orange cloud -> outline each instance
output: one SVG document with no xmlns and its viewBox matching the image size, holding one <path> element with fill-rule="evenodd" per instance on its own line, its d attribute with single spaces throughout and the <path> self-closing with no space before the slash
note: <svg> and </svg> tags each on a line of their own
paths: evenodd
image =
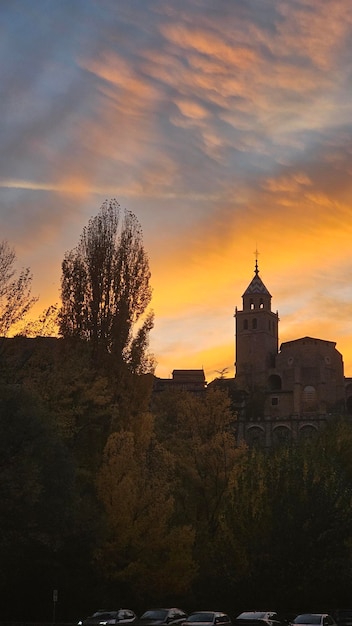
<svg viewBox="0 0 352 626">
<path fill-rule="evenodd" d="M 220 34 L 203 27 L 194 28 L 187 25 L 174 24 L 160 25 L 160 29 L 165 38 L 169 41 L 188 50 L 195 50 L 200 53 L 209 55 L 213 58 L 221 60 L 222 63 L 227 63 L 234 64 L 245 67 L 258 60 L 258 54 L 252 49 L 246 46 L 240 46 L 233 42 L 229 45 Z"/>
<path fill-rule="evenodd" d="M 176 100 L 176 103 L 183 116 L 195 119 L 202 119 L 207 118 L 208 114 L 205 108 L 193 101 L 189 100 Z"/>
</svg>

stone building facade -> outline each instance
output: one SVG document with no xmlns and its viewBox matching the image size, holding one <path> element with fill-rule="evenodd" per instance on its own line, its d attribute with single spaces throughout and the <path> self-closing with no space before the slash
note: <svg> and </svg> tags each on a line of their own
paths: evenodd
<svg viewBox="0 0 352 626">
<path fill-rule="evenodd" d="M 165 379 L 155 377 L 153 389 L 154 392 L 159 392 L 167 390 L 171 390 L 184 391 L 199 394 L 204 394 L 207 386 L 204 370 L 202 369 L 174 369 L 172 372 L 172 378 Z"/>
<path fill-rule="evenodd" d="M 237 389 L 242 392 L 242 400 L 238 409 L 237 438 L 252 443 L 256 441 L 268 447 L 277 441 L 293 440 L 303 436 L 310 436 L 325 425 L 327 421 L 345 414 L 352 406 L 352 379 L 345 379 L 343 359 L 334 342 L 308 337 L 282 343 L 279 349 L 279 314 L 271 311 L 271 295 L 259 275 L 258 264 L 256 260 L 254 276 L 242 297 L 242 310 L 235 309 L 236 343 L 235 381 Z"/>
</svg>

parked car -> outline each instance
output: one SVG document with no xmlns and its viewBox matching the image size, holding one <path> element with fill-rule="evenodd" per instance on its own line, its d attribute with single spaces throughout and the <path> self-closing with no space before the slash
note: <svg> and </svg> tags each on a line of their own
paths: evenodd
<svg viewBox="0 0 352 626">
<path fill-rule="evenodd" d="M 352 626 L 352 609 L 344 608 L 346 609 L 336 609 L 333 613 L 333 617 L 338 626 Z"/>
<path fill-rule="evenodd" d="M 226 614 L 222 612 L 216 611 L 196 611 L 189 615 L 184 623 L 184 626 L 191 626 L 195 625 L 202 626 L 211 626 L 215 625 L 228 626 L 233 626 L 230 617 Z"/>
<path fill-rule="evenodd" d="M 158 608 L 148 610 L 142 614 L 140 618 L 136 620 L 134 626 L 159 626 L 171 624 L 180 624 L 184 623 L 187 618 L 187 614 L 182 609 L 176 608 Z"/>
<path fill-rule="evenodd" d="M 326 613 L 306 613 L 304 614 L 297 615 L 291 623 L 295 625 L 306 626 L 337 626 L 336 622 L 332 616 Z"/>
<path fill-rule="evenodd" d="M 132 624 L 137 620 L 137 616 L 132 610 L 128 609 L 109 610 L 101 609 L 85 619 L 78 622 L 78 626 L 89 626 L 117 624 L 122 625 L 128 624 Z"/>
<path fill-rule="evenodd" d="M 279 615 L 276 611 L 247 611 L 243 612 L 237 616 L 234 622 L 235 626 L 281 626 L 285 622 Z"/>
</svg>

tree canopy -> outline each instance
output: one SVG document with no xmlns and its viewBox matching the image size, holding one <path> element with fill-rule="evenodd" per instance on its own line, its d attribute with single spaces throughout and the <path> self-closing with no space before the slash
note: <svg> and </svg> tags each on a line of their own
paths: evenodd
<svg viewBox="0 0 352 626">
<path fill-rule="evenodd" d="M 78 245 L 66 254 L 62 264 L 61 296 L 62 304 L 59 316 L 59 324 L 60 332 L 63 337 L 77 337 L 91 342 L 95 351 L 112 354 L 116 360 L 129 364 L 132 370 L 139 373 L 150 366 L 146 353 L 149 332 L 153 325 L 153 315 L 150 311 L 141 321 L 151 300 L 150 274 L 149 263 L 143 244 L 141 227 L 135 215 L 128 211 L 122 211 L 117 201 L 113 199 L 103 203 L 97 216 L 91 218 L 82 233 Z"/>
</svg>

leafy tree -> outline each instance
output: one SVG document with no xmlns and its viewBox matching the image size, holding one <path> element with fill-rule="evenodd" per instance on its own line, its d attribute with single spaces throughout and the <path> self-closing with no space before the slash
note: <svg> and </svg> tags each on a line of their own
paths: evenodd
<svg viewBox="0 0 352 626">
<path fill-rule="evenodd" d="M 145 356 L 148 340 L 148 334 L 153 324 L 153 316 L 150 312 L 143 323 L 143 316 L 151 300 L 150 273 L 148 259 L 143 246 L 141 228 L 137 219 L 131 212 L 125 211 L 121 216 L 121 208 L 115 199 L 103 202 L 98 215 L 89 220 L 88 225 L 84 228 L 78 246 L 66 254 L 62 266 L 62 279 L 61 286 L 62 306 L 59 316 L 59 328 L 63 337 L 75 337 L 91 342 L 95 352 L 112 354 L 115 362 L 128 364 L 132 371 L 139 373 L 150 365 Z"/>
<path fill-rule="evenodd" d="M 351 548 L 352 528 L 351 515 L 352 493 L 350 477 L 339 454 L 342 439 L 336 428 L 329 431 L 330 437 L 325 434 L 313 441 L 302 442 L 294 446 L 281 446 L 269 452 L 258 450 L 249 451 L 241 470 L 236 474 L 226 516 L 231 526 L 231 534 L 242 547 L 245 559 L 240 591 L 247 600 L 259 604 L 267 602 L 280 608 L 308 604 L 334 603 L 339 596 L 342 603 L 347 600 L 351 582 Z M 350 460 L 345 457 L 350 471 Z"/>
<path fill-rule="evenodd" d="M 192 393 L 180 392 L 161 392 L 155 400 L 153 408 L 157 417 L 158 435 L 175 458 L 175 483 L 174 487 L 175 509 L 175 518 L 189 524 L 195 533 L 194 554 L 199 573 L 193 587 L 196 602 L 218 602 L 224 597 L 228 577 L 225 573 L 229 565 L 229 539 L 228 524 L 224 514 L 231 492 L 235 474 L 242 455 L 242 449 L 237 447 L 231 425 L 234 419 L 228 394 L 218 389 L 214 389 L 199 397 Z"/>
<path fill-rule="evenodd" d="M 107 377 L 92 366 L 89 347 L 86 343 L 81 344 L 79 350 L 73 350 L 70 342 L 54 337 L 26 337 L 21 334 L 10 339 L 6 338 L 1 339 L 0 383 L 20 386 L 41 398 L 50 413 L 63 440 L 77 452 L 78 442 L 82 437 L 81 431 L 87 432 L 91 427 L 92 446 L 85 452 L 91 457 L 105 446 L 111 418 L 112 391 Z M 107 431 L 101 446 L 97 445 L 101 438 L 97 436 L 99 431 Z"/>
<path fill-rule="evenodd" d="M 22 320 L 37 300 L 37 298 L 31 296 L 31 289 L 32 277 L 29 268 L 24 269 L 17 275 L 15 267 L 16 255 L 14 249 L 10 246 L 6 240 L 0 241 L 0 335 L 5 336 L 9 333 L 10 329 L 18 322 Z"/>
<path fill-rule="evenodd" d="M 50 417 L 35 396 L 17 386 L 0 386 L 0 389 L 0 552 L 1 563 L 0 588 L 3 599 L 3 613 L 8 619 L 33 617 L 40 615 L 46 600 L 50 600 L 50 592 L 56 584 L 61 551 L 73 528 L 74 516 L 74 469 L 67 451 L 50 422 Z M 18 593 L 21 589 L 21 601 L 18 606 Z"/>
<path fill-rule="evenodd" d="M 134 430 L 116 432 L 111 435 L 106 447 L 102 466 L 98 476 L 98 492 L 106 513 L 107 525 L 106 536 L 97 551 L 97 562 L 104 577 L 121 585 L 127 585 L 134 590 L 135 597 L 140 604 L 152 602 L 165 602 L 167 598 L 174 598 L 186 593 L 195 574 L 195 567 L 192 556 L 194 534 L 189 525 L 183 523 L 177 524 L 173 518 L 174 510 L 173 487 L 174 461 L 171 453 L 155 439 L 153 419 L 150 413 L 141 416 L 136 420 Z"/>
<path fill-rule="evenodd" d="M 185 392 L 162 392 L 155 401 L 154 408 L 157 415 L 158 433 L 169 449 L 176 452 L 176 462 L 178 473 L 181 516 L 190 516 L 206 524 L 211 535 L 217 531 L 222 503 L 228 492 L 232 475 L 239 453 L 235 445 L 235 439 L 231 429 L 233 418 L 230 408 L 230 401 L 226 393 L 219 390 L 211 390 L 201 397 Z"/>
</svg>

